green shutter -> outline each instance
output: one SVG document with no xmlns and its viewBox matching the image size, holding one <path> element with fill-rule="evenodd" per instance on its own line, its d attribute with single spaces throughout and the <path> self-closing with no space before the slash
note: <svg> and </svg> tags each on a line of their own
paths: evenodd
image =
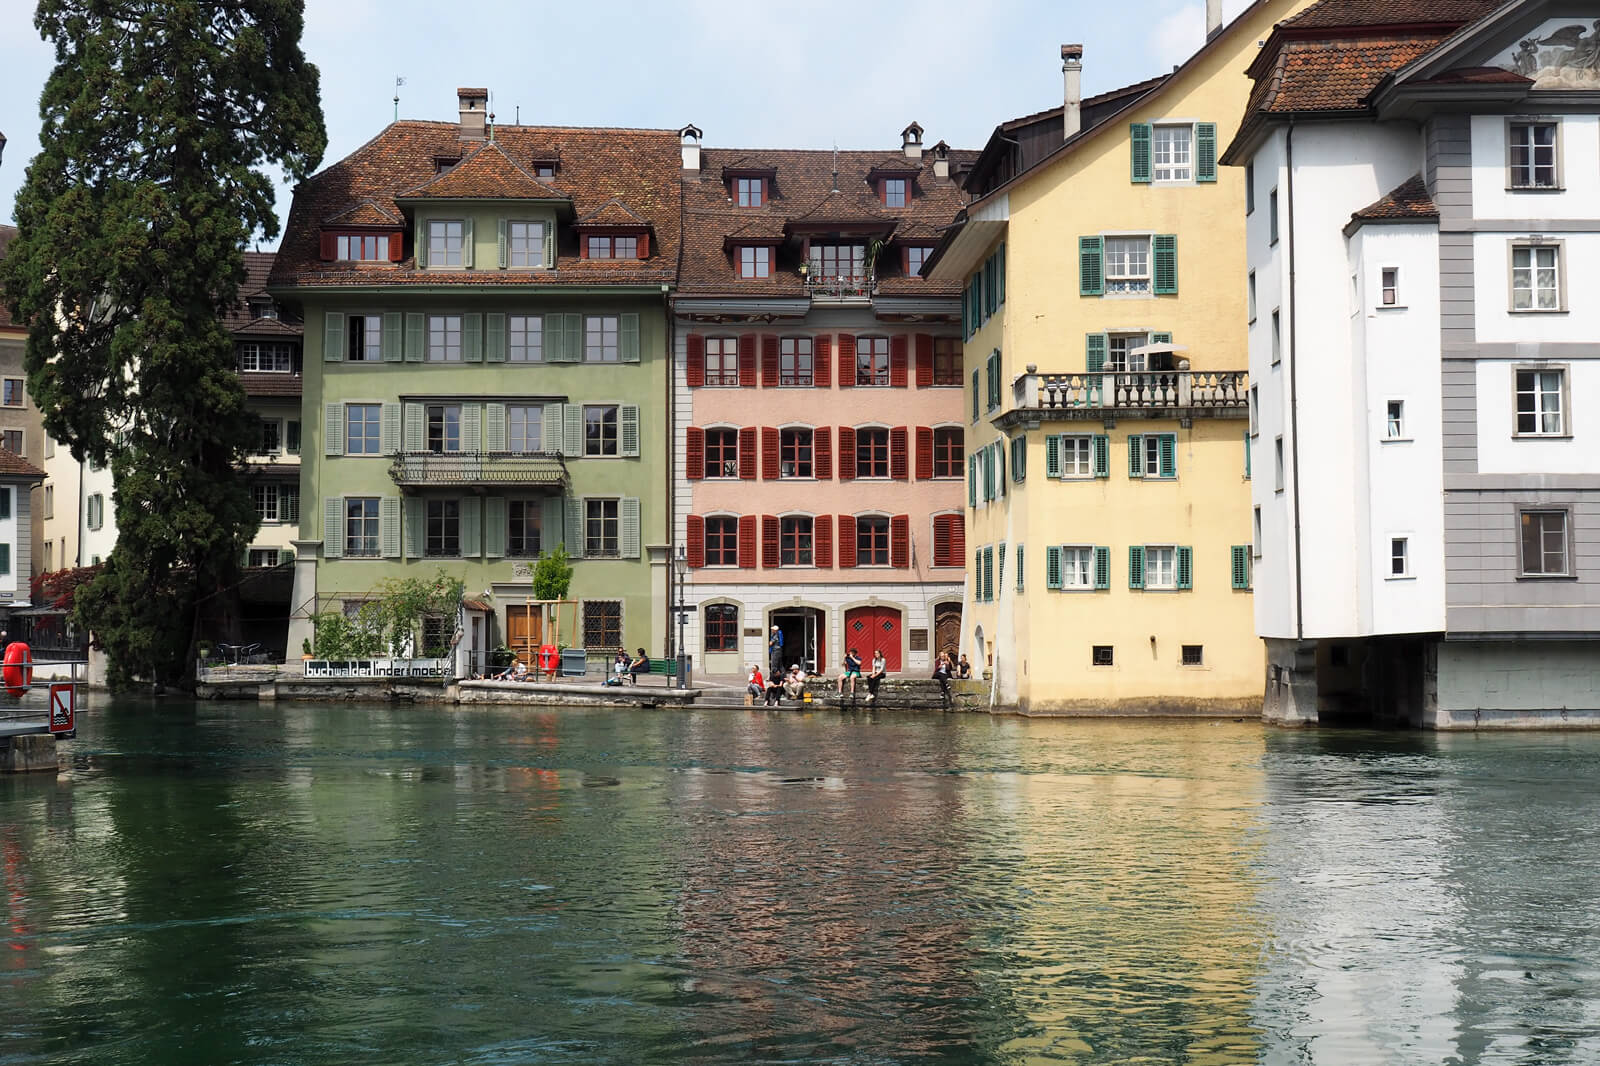
<svg viewBox="0 0 1600 1066">
<path fill-rule="evenodd" d="M 584 438 L 583 409 L 581 405 L 573 404 L 562 404 L 562 454 L 567 457 L 581 457 L 584 453 Z"/>
<path fill-rule="evenodd" d="M 472 269 L 475 265 L 475 249 L 473 219 L 469 217 L 463 220 L 463 233 L 462 264 L 463 268 Z"/>
<path fill-rule="evenodd" d="M 1045 477 L 1050 478 L 1060 478 L 1062 474 L 1062 468 L 1061 441 L 1059 435 L 1051 434 L 1046 436 L 1046 464 Z"/>
<path fill-rule="evenodd" d="M 1195 128 L 1196 158 L 1196 181 L 1202 183 L 1214 183 L 1217 179 L 1217 128 L 1215 122 L 1199 122 Z"/>
<path fill-rule="evenodd" d="M 344 314 L 325 311 L 324 316 L 324 329 L 323 356 L 325 362 L 338 362 L 343 360 Z"/>
<path fill-rule="evenodd" d="M 997 556 L 996 579 L 996 583 L 999 593 L 1003 594 L 1004 588 L 1004 578 L 1006 551 L 1006 544 L 1001 543 L 998 548 Z"/>
<path fill-rule="evenodd" d="M 464 362 L 483 362 L 482 328 L 483 330 L 482 314 L 472 313 L 462 315 L 462 357 Z"/>
<path fill-rule="evenodd" d="M 1158 453 L 1159 474 L 1161 478 L 1176 478 L 1176 461 L 1175 457 L 1176 435 L 1168 433 L 1159 435 Z"/>
<path fill-rule="evenodd" d="M 640 498 L 625 497 L 620 500 L 619 511 L 619 545 L 621 558 L 638 559 L 641 553 L 641 515 Z"/>
<path fill-rule="evenodd" d="M 546 361 L 555 362 L 567 362 L 564 340 L 565 315 L 557 313 L 550 313 L 543 316 L 542 335 L 543 354 Z"/>
<path fill-rule="evenodd" d="M 403 450 L 409 453 L 421 453 L 424 449 L 425 423 L 423 405 L 407 402 L 404 406 L 403 423 Z"/>
<path fill-rule="evenodd" d="M 997 304 L 1004 305 L 1006 297 L 1006 245 L 1002 243 L 995 254 L 996 271 Z"/>
<path fill-rule="evenodd" d="M 1079 243 L 1080 265 L 1080 295 L 1102 295 L 1104 290 L 1103 259 L 1103 238 L 1097 236 L 1080 236 Z"/>
<path fill-rule="evenodd" d="M 1158 294 L 1176 294 L 1178 290 L 1178 269 L 1176 247 L 1176 234 L 1158 234 L 1153 237 L 1153 293 Z"/>
<path fill-rule="evenodd" d="M 402 405 L 396 402 L 382 403 L 380 429 L 380 448 L 383 454 L 390 455 L 397 453 L 400 449 L 402 422 Z"/>
<path fill-rule="evenodd" d="M 1128 450 L 1129 472 L 1130 478 L 1141 478 L 1144 472 L 1143 459 L 1143 438 L 1139 435 L 1129 435 L 1128 440 Z"/>
<path fill-rule="evenodd" d="M 386 312 L 383 317 L 381 345 L 383 361 L 388 362 L 403 362 L 404 335 L 403 331 L 404 315 L 399 312 Z"/>
<path fill-rule="evenodd" d="M 1059 589 L 1063 587 L 1062 572 L 1062 547 L 1052 545 L 1047 547 L 1046 554 L 1046 581 L 1048 589 Z"/>
<path fill-rule="evenodd" d="M 1188 546 L 1177 546 L 1176 551 L 1176 568 L 1177 588 L 1185 590 L 1192 588 L 1192 548 Z"/>
<path fill-rule="evenodd" d="M 1104 434 L 1097 434 L 1092 437 L 1092 449 L 1093 475 L 1097 478 L 1109 478 L 1109 436 Z"/>
<path fill-rule="evenodd" d="M 967 458 L 969 469 L 968 487 L 969 491 L 969 508 L 977 508 L 977 475 L 976 456 L 970 454 Z"/>
<path fill-rule="evenodd" d="M 624 313 L 619 316 L 619 361 L 626 363 L 637 363 L 641 361 L 639 318 L 638 313 Z"/>
<path fill-rule="evenodd" d="M 425 316 L 420 313 L 407 313 L 405 317 L 406 321 L 404 349 L 404 362 L 422 362 L 425 357 Z"/>
<path fill-rule="evenodd" d="M 1129 550 L 1129 576 L 1128 581 L 1130 589 L 1142 589 L 1144 585 L 1144 572 L 1145 568 L 1144 555 L 1144 547 L 1140 545 L 1130 545 Z"/>
<path fill-rule="evenodd" d="M 479 454 L 482 450 L 482 406 L 477 403 L 466 403 L 461 406 L 461 452 L 468 454 Z"/>
<path fill-rule="evenodd" d="M 403 550 L 404 555 L 412 559 L 423 558 L 425 546 L 425 514 L 423 500 L 415 498 L 408 498 L 403 501 L 405 542 Z"/>
<path fill-rule="evenodd" d="M 508 503 L 504 497 L 487 497 L 484 502 L 484 525 L 485 557 L 493 559 L 504 558 L 507 548 L 508 520 Z"/>
<path fill-rule="evenodd" d="M 1130 128 L 1130 180 L 1134 183 L 1150 183 L 1152 179 L 1152 126 L 1147 123 L 1131 123 Z"/>
<path fill-rule="evenodd" d="M 547 269 L 555 266 L 554 236 L 555 224 L 552 220 L 545 223 L 544 230 L 544 265 Z"/>
<path fill-rule="evenodd" d="M 1099 373 L 1103 371 L 1108 349 L 1108 335 L 1104 333 L 1091 333 L 1086 335 L 1086 370 L 1090 373 Z"/>
<path fill-rule="evenodd" d="M 414 243 L 416 264 L 419 269 L 425 269 L 427 265 L 427 255 L 428 235 L 427 222 L 419 215 L 414 217 L 415 238 Z"/>
<path fill-rule="evenodd" d="M 1244 478 L 1249 481 L 1252 477 L 1252 468 L 1251 435 L 1248 428 L 1243 430 L 1244 452 Z"/>
<path fill-rule="evenodd" d="M 339 456 L 344 454 L 345 446 L 344 440 L 345 420 L 344 408 L 342 404 L 328 402 L 325 406 L 325 428 L 324 455 L 329 456 Z"/>
<path fill-rule="evenodd" d="M 1110 586 L 1110 576 L 1109 547 L 1097 545 L 1094 549 L 1094 589 L 1099 590 L 1108 590 Z"/>
<path fill-rule="evenodd" d="M 324 558 L 331 559 L 342 558 L 344 543 L 344 507 L 342 497 L 329 497 L 324 499 L 323 532 L 323 550 Z"/>
<path fill-rule="evenodd" d="M 1235 545 L 1230 548 L 1231 560 L 1231 574 L 1232 588 L 1236 590 L 1248 590 L 1250 586 L 1250 549 L 1248 545 Z"/>
<path fill-rule="evenodd" d="M 995 349 L 987 359 L 987 392 L 988 406 L 990 410 L 998 408 L 1001 402 L 1001 356 L 999 350 Z"/>
<path fill-rule="evenodd" d="M 638 405 L 619 405 L 619 454 L 623 457 L 640 457 L 640 410 Z"/>
<path fill-rule="evenodd" d="M 1161 331 L 1150 333 L 1151 343 L 1159 344 L 1164 343 L 1168 344 L 1172 343 L 1173 336 L 1171 332 Z"/>
<path fill-rule="evenodd" d="M 979 420 L 981 407 L 980 378 L 980 371 L 975 367 L 972 372 L 972 420 L 975 424 Z"/>
<path fill-rule="evenodd" d="M 565 314 L 564 338 L 565 362 L 582 362 L 584 357 L 584 324 L 582 315 L 574 313 Z"/>
<path fill-rule="evenodd" d="M 507 355 L 507 342 L 506 315 L 502 313 L 490 313 L 485 316 L 484 358 L 488 362 L 505 362 Z"/>
<path fill-rule="evenodd" d="M 1012 460 L 1012 477 L 1015 482 L 1020 483 L 1025 482 L 1026 470 L 1027 440 L 1025 436 L 1014 438 L 1011 444 Z"/>
<path fill-rule="evenodd" d="M 1015 588 L 1018 593 L 1024 592 L 1025 578 L 1025 556 L 1023 543 L 1015 546 L 1015 563 L 1016 575 Z"/>
<path fill-rule="evenodd" d="M 400 522 L 401 500 L 396 496 L 385 496 L 380 499 L 380 540 L 382 553 L 385 558 L 399 558 L 401 554 L 401 537 Z"/>
<path fill-rule="evenodd" d="M 1003 498 L 1007 495 L 1006 458 L 1006 452 L 1004 440 L 996 442 L 993 446 L 995 452 L 998 474 L 997 480 L 999 496 Z"/>
<path fill-rule="evenodd" d="M 487 453 L 502 453 L 507 451 L 507 425 L 506 406 L 502 403 L 490 403 L 485 405 L 483 420 L 483 450 Z"/>
<path fill-rule="evenodd" d="M 565 549 L 569 557 L 582 558 L 585 545 L 584 528 L 585 507 L 583 497 L 574 497 L 569 501 L 564 501 L 565 519 L 564 523 Z"/>
<path fill-rule="evenodd" d="M 480 557 L 483 553 L 482 518 L 482 500 L 477 497 L 465 497 L 460 500 L 459 505 L 460 522 L 459 526 L 461 554 L 464 558 Z"/>
<path fill-rule="evenodd" d="M 508 265 L 507 236 L 507 221 L 501 217 L 497 222 L 498 256 L 498 265 L 500 269 L 506 269 Z"/>
<path fill-rule="evenodd" d="M 565 500 L 559 496 L 552 496 L 544 499 L 541 506 L 540 531 L 541 554 L 551 552 L 562 539 L 564 532 Z"/>
</svg>

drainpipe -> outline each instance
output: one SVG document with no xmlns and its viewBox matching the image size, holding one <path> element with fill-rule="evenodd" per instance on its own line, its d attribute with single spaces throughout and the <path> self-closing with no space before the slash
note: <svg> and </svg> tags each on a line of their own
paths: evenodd
<svg viewBox="0 0 1600 1066">
<path fill-rule="evenodd" d="M 666 326 L 666 351 L 668 380 L 666 409 L 668 446 L 666 453 L 668 458 L 664 478 L 664 498 L 666 502 L 668 543 L 667 569 L 668 583 L 666 611 L 667 658 L 675 658 L 679 652 L 674 632 L 674 581 L 683 581 L 676 575 L 676 504 L 674 490 L 675 477 L 674 464 L 678 451 L 675 446 L 676 330 L 675 316 L 669 286 L 663 285 L 662 296 Z M 680 233 L 680 267 L 682 254 Z M 679 599 L 683 598 L 679 589 Z"/>
<path fill-rule="evenodd" d="M 1292 143 L 1295 123 L 1291 117 L 1286 136 L 1287 202 L 1288 212 L 1289 294 L 1290 325 L 1288 343 L 1291 441 L 1291 468 L 1294 485 L 1293 500 L 1293 539 L 1294 551 L 1296 628 L 1297 640 L 1304 640 L 1303 607 L 1303 592 L 1300 493 L 1300 455 L 1298 443 L 1297 364 L 1296 262 L 1294 176 Z"/>
</svg>

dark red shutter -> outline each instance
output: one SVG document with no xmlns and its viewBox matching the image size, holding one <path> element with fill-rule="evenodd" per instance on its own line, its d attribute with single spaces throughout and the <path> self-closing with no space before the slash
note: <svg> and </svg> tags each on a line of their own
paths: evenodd
<svg viewBox="0 0 1600 1066">
<path fill-rule="evenodd" d="M 838 567 L 843 568 L 854 568 L 857 563 L 856 521 L 854 515 L 839 515 L 837 519 L 838 527 Z"/>
<path fill-rule="evenodd" d="M 933 339 L 931 335 L 925 334 L 916 334 L 916 386 L 921 387 L 930 387 L 933 383 Z"/>
<path fill-rule="evenodd" d="M 741 387 L 755 387 L 757 383 L 757 336 L 751 332 L 740 336 L 738 340 L 738 353 L 739 383 Z"/>
<path fill-rule="evenodd" d="M 762 356 L 762 386 L 767 387 L 775 387 L 779 385 L 780 373 L 779 346 L 779 338 L 773 334 L 766 334 L 761 336 Z"/>
<path fill-rule="evenodd" d="M 649 258 L 649 236 L 648 232 L 642 232 L 638 235 L 637 254 L 640 260 Z"/>
<path fill-rule="evenodd" d="M 744 427 L 739 430 L 738 447 L 739 477 L 744 480 L 755 480 L 758 476 L 757 439 L 757 429 L 753 427 Z"/>
<path fill-rule="evenodd" d="M 933 536 L 932 559 L 932 566 L 939 567 L 950 565 L 949 560 L 949 539 L 950 535 L 949 522 L 951 516 L 947 514 L 933 516 L 932 528 Z"/>
<path fill-rule="evenodd" d="M 955 566 L 965 566 L 964 521 L 964 514 L 957 513 L 946 516 L 949 518 L 948 535 L 949 545 L 948 549 L 949 557 L 948 565 Z"/>
<path fill-rule="evenodd" d="M 813 475 L 817 480 L 832 479 L 832 463 L 833 444 L 831 427 L 823 427 L 813 431 Z"/>
<path fill-rule="evenodd" d="M 889 466 L 891 480 L 908 480 L 908 428 L 903 426 L 890 429 L 889 448 Z"/>
<path fill-rule="evenodd" d="M 856 339 L 854 335 L 846 334 L 839 334 L 838 339 L 838 386 L 843 387 L 851 387 L 855 385 L 856 369 Z"/>
<path fill-rule="evenodd" d="M 915 463 L 917 480 L 925 480 L 933 478 L 933 430 L 929 427 L 916 427 L 916 458 Z"/>
<path fill-rule="evenodd" d="M 704 541 L 704 517 L 692 514 L 687 516 L 687 563 L 692 568 L 699 568 L 705 566 Z"/>
<path fill-rule="evenodd" d="M 896 515 L 891 518 L 890 527 L 890 558 L 892 567 L 904 569 L 910 566 L 909 515 Z"/>
<path fill-rule="evenodd" d="M 334 260 L 337 253 L 337 234 L 325 232 L 320 234 L 320 259 L 325 260 Z"/>
<path fill-rule="evenodd" d="M 761 427 L 761 454 L 762 476 L 763 480 L 778 480 L 780 473 L 779 429 L 773 427 Z"/>
<path fill-rule="evenodd" d="M 390 234 L 389 241 L 389 257 L 391 262 L 400 262 L 403 258 L 404 231 L 395 231 Z"/>
<path fill-rule="evenodd" d="M 703 479 L 705 470 L 704 447 L 704 430 L 699 427 L 689 427 L 686 432 L 686 466 L 685 477 L 691 480 Z"/>
<path fill-rule="evenodd" d="M 737 549 L 738 567 L 752 569 L 756 567 L 757 557 L 757 518 L 753 515 L 745 515 L 738 518 L 738 538 Z"/>
<path fill-rule="evenodd" d="M 833 568 L 833 542 L 834 524 L 833 515 L 818 515 L 814 520 L 813 540 L 814 556 L 814 566 L 821 568 Z"/>
<path fill-rule="evenodd" d="M 831 357 L 832 345 L 831 336 L 822 335 L 814 338 L 813 347 L 813 383 L 818 387 L 826 387 L 831 379 Z"/>
<path fill-rule="evenodd" d="M 704 339 L 703 335 L 691 333 L 686 337 L 686 363 L 687 383 L 688 387 L 702 387 L 704 382 Z"/>
<path fill-rule="evenodd" d="M 891 387 L 904 388 L 907 384 L 907 369 L 908 337 L 902 333 L 890 337 L 890 377 L 889 382 Z"/>
<path fill-rule="evenodd" d="M 839 427 L 839 438 L 838 477 L 841 481 L 854 479 L 856 471 L 856 459 L 855 430 L 851 427 Z"/>
<path fill-rule="evenodd" d="M 775 516 L 767 515 L 762 517 L 762 567 L 772 569 L 780 568 L 780 532 L 779 519 Z"/>
</svg>

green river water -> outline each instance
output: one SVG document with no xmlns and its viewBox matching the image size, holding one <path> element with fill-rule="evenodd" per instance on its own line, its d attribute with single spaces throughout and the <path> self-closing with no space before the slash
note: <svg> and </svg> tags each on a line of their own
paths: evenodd
<svg viewBox="0 0 1600 1066">
<path fill-rule="evenodd" d="M 0 1064 L 667 1063 L 1600 1063 L 1600 735 L 1436 735 L 1272 730 L 1250 723 L 1019 720 L 972 715 L 211 704 L 100 701 L 84 712 L 60 777 L 0 777 Z"/>
</svg>

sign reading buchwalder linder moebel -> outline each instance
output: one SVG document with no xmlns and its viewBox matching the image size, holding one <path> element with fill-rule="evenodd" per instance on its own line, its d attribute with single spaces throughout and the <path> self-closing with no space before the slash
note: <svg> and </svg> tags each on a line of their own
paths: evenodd
<svg viewBox="0 0 1600 1066">
<path fill-rule="evenodd" d="M 361 679 L 370 678 L 443 679 L 450 676 L 450 660 L 441 658 L 428 659 L 381 659 L 333 661 L 312 659 L 303 661 L 304 677 L 308 679 Z"/>
</svg>

